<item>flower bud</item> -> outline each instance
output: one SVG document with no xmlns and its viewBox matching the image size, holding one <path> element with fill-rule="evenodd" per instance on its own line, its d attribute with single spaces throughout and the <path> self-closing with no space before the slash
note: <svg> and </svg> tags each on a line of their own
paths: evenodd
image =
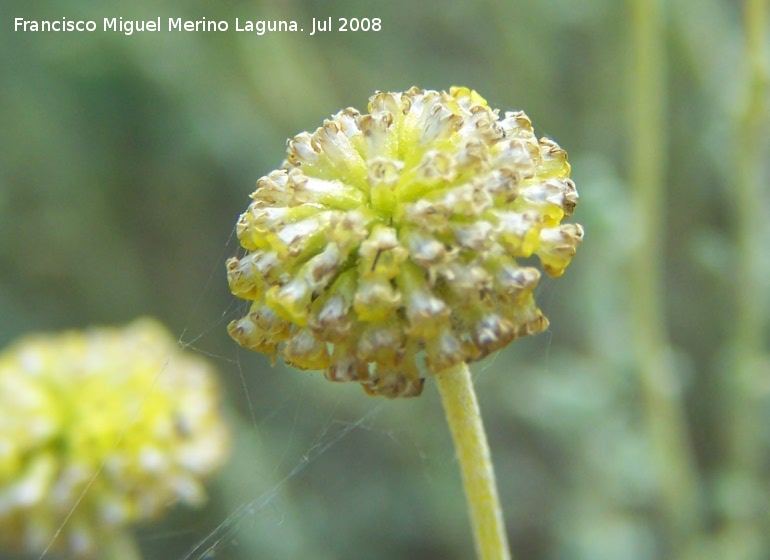
<svg viewBox="0 0 770 560">
<path fill-rule="evenodd" d="M 459 362 L 479 360 L 519 337 L 542 331 L 549 324 L 534 302 L 533 291 L 541 277 L 537 269 L 517 261 L 537 255 L 546 273 L 560 277 L 583 239 L 582 227 L 560 222 L 574 212 L 578 197 L 564 150 L 548 138 L 537 140 L 528 117 L 522 112 L 506 112 L 502 118 L 475 92 L 464 87 L 441 92 L 413 88 L 405 93 L 376 93 L 369 102 L 367 115 L 348 108 L 331 117 L 314 133 L 302 133 L 290 140 L 285 166 L 260 179 L 251 205 L 238 222 L 237 234 L 247 255 L 228 261 L 228 277 L 233 294 L 251 302 L 251 312 L 230 324 L 230 334 L 240 343 L 306 369 L 323 369 L 332 381 L 359 381 L 369 393 L 397 397 L 418 395 L 422 389 L 421 366 L 435 373 Z"/>
<path fill-rule="evenodd" d="M 71 557 L 99 558 L 99 545 L 131 523 L 155 519 L 176 501 L 198 504 L 206 498 L 202 480 L 220 467 L 227 457 L 230 435 L 219 408 L 219 390 L 213 370 L 202 359 L 181 352 L 175 340 L 158 323 L 144 318 L 123 329 L 98 329 L 47 336 L 27 336 L 0 354 L 0 538 L 4 551 L 11 549 L 40 553 L 51 544 L 54 550 L 66 550 Z M 253 332 L 264 326 L 246 321 Z"/>
</svg>

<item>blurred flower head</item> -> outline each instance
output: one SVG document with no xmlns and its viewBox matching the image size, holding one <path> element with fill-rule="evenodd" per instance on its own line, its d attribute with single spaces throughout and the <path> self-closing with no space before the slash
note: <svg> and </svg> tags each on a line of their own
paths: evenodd
<svg viewBox="0 0 770 560">
<path fill-rule="evenodd" d="M 551 139 L 537 139 L 524 112 L 506 112 L 502 117 L 475 92 L 465 88 L 453 88 L 447 93 L 414 88 L 404 93 L 375 93 L 366 115 L 348 107 L 329 119 L 314 134 L 302 133 L 290 141 L 285 165 L 260 179 L 251 204 L 238 222 L 237 233 L 245 255 L 227 261 L 229 284 L 234 295 L 252 302 L 248 315 L 229 324 L 230 335 L 242 345 L 304 369 L 323 369 L 331 381 L 359 381 L 368 392 L 393 397 L 419 395 L 422 389 L 421 365 L 435 373 L 460 362 L 478 360 L 521 336 L 541 332 L 548 324 L 532 297 L 540 276 L 538 269 L 517 261 L 536 255 L 547 274 L 561 276 L 583 238 L 581 225 L 560 223 L 573 212 L 578 199 L 565 152 Z"/>
<path fill-rule="evenodd" d="M 108 533 L 123 530 L 127 524 L 154 519 L 177 501 L 198 504 L 206 497 L 201 480 L 222 465 L 227 456 L 229 433 L 219 410 L 218 388 L 213 370 L 202 360 L 183 354 L 173 338 L 158 323 L 144 318 L 123 329 L 102 329 L 24 338 L 0 354 L 0 540 L 9 548 L 41 552 L 60 528 L 54 547 L 76 556 L 93 556 Z"/>
</svg>

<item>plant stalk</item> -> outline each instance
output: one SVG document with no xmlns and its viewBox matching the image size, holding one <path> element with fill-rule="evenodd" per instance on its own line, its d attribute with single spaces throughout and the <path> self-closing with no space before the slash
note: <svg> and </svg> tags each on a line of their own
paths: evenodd
<svg viewBox="0 0 770 560">
<path fill-rule="evenodd" d="M 766 372 L 761 364 L 767 325 L 763 312 L 767 299 L 762 262 L 766 251 L 759 226 L 764 222 L 763 201 L 767 195 L 767 178 L 763 176 L 763 166 L 766 162 L 767 141 L 764 136 L 768 123 L 768 94 L 770 79 L 766 50 L 768 27 L 768 0 L 746 0 L 744 4 L 745 58 L 747 62 L 744 105 L 735 117 L 735 175 L 733 184 L 728 184 L 729 196 L 734 200 L 736 262 L 736 313 L 730 349 L 730 370 L 724 372 L 727 395 L 726 425 L 728 429 L 727 477 L 738 485 L 761 494 L 763 470 L 763 445 L 760 427 L 763 420 L 761 389 L 765 383 Z M 760 500 L 741 510 L 729 512 L 722 540 L 725 553 L 736 559 L 758 559 L 766 556 L 768 541 Z"/>
<path fill-rule="evenodd" d="M 104 557 L 113 560 L 142 560 L 142 555 L 138 546 L 135 538 L 130 531 L 118 531 L 104 538 L 104 542 L 100 545 L 105 556 Z"/>
<path fill-rule="evenodd" d="M 465 363 L 460 363 L 436 374 L 435 376 L 460 465 L 466 498 L 474 534 L 477 556 L 481 560 L 507 560 L 511 559 L 499 497 L 489 447 L 469 369 Z"/>
<path fill-rule="evenodd" d="M 634 56 L 629 73 L 630 96 L 631 168 L 638 237 L 631 263 L 631 318 L 645 422 L 652 450 L 654 466 L 657 473 L 662 510 L 675 556 L 682 556 L 699 532 L 698 491 L 698 477 L 694 464 L 678 381 L 670 357 L 670 347 L 665 320 L 662 276 L 664 248 L 665 155 L 667 148 L 665 95 L 665 56 L 662 9 L 659 0 L 631 0 L 632 22 L 631 44 Z"/>
</svg>

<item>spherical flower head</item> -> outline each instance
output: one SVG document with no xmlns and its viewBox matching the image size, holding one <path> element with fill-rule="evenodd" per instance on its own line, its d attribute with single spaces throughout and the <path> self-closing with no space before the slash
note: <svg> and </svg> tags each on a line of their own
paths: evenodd
<svg viewBox="0 0 770 560">
<path fill-rule="evenodd" d="M 229 433 L 219 409 L 218 388 L 213 370 L 201 359 L 185 355 L 163 327 L 146 318 L 121 329 L 101 329 L 50 336 L 33 336 L 23 339 L 0 354 L 0 541 L 2 548 L 41 553 L 60 529 L 52 547 L 69 552 L 72 557 L 97 557 L 99 544 L 130 523 L 154 519 L 175 502 L 200 503 L 205 497 L 202 480 L 221 466 L 227 456 Z"/>
<path fill-rule="evenodd" d="M 535 255 L 550 276 L 561 276 L 583 238 L 582 227 L 560 222 L 572 214 L 578 199 L 565 152 L 551 139 L 536 139 L 529 118 L 522 112 L 507 112 L 502 116 L 474 91 L 456 86 L 447 93 L 414 88 L 404 93 L 376 93 L 370 100 L 367 115 L 349 107 L 330 118 L 313 134 L 303 133 L 290 140 L 284 167 L 260 179 L 248 210 L 240 217 L 236 231 L 245 255 L 227 261 L 230 288 L 234 295 L 252 302 L 248 315 L 229 324 L 229 333 L 240 344 L 303 369 L 321 369 L 333 381 L 358 381 L 370 393 L 392 397 L 420 395 L 423 383 L 420 371 L 438 372 L 457 363 L 478 360 L 521 336 L 542 332 L 548 324 L 532 297 L 541 274 L 538 269 L 518 261 Z"/>
</svg>

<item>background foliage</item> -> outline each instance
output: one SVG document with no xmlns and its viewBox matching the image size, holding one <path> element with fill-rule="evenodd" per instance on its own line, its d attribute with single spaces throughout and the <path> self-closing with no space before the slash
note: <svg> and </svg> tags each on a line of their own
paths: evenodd
<svg viewBox="0 0 770 560">
<path fill-rule="evenodd" d="M 581 198 L 575 219 L 586 227 L 586 241 L 562 280 L 543 282 L 537 297 L 552 325 L 546 334 L 519 342 L 474 367 L 513 547 L 517 558 L 642 560 L 759 546 L 761 553 L 770 524 L 768 501 L 770 363 L 766 344 L 754 352 L 740 407 L 731 398 L 737 312 L 738 158 L 747 88 L 741 3 L 724 0 L 672 0 L 663 3 L 666 119 L 658 137 L 666 162 L 661 213 L 663 305 L 671 347 L 665 349 L 674 382 L 659 388 L 683 415 L 690 448 L 678 450 L 692 460 L 697 495 L 691 532 L 672 533 L 665 514 L 664 464 L 654 451 L 647 423 L 656 413 L 641 385 L 633 332 L 632 258 L 640 234 L 630 175 L 634 16 L 628 3 L 599 0 L 388 2 L 285 0 L 246 2 L 87 2 L 46 0 L 34 3 L 4 2 L 0 10 L 0 338 L 3 346 L 25 332 L 122 323 L 141 315 L 158 316 L 193 350 L 207 355 L 219 367 L 237 440 L 231 464 L 210 486 L 211 501 L 202 511 L 175 510 L 164 522 L 138 530 L 145 559 L 183 558 L 208 534 L 219 544 L 204 558 L 434 558 L 472 558 L 472 545 L 457 467 L 434 386 L 420 399 L 391 403 L 368 397 L 355 385 L 331 385 L 317 373 L 299 372 L 237 349 L 224 328 L 242 310 L 227 289 L 223 261 L 237 250 L 232 228 L 258 178 L 282 163 L 286 138 L 316 126 L 345 105 L 363 109 L 372 91 L 469 85 L 496 107 L 527 110 L 538 133 L 552 136 L 568 151 Z M 231 21 L 228 33 L 13 33 L 12 18 L 53 19 L 203 17 Z M 233 19 L 294 19 L 309 28 L 310 17 L 381 17 L 383 31 L 316 35 L 235 33 Z M 761 196 L 754 201 L 761 219 L 749 225 L 757 248 L 756 306 L 762 319 L 768 314 L 768 125 L 759 121 Z M 738 468 L 729 460 L 734 438 L 745 436 L 758 460 Z M 746 413 L 755 421 L 739 423 L 735 416 Z"/>
</svg>

